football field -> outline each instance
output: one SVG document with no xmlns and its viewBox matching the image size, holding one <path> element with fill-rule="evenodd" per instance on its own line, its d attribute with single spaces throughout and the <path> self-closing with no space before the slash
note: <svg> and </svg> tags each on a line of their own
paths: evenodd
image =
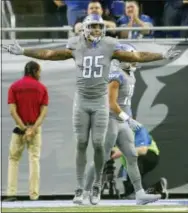
<svg viewBox="0 0 188 213">
<path fill-rule="evenodd" d="M 2 205 L 2 212 L 188 212 L 188 200 L 161 200 L 155 203 L 146 205 L 144 206 L 136 206 L 134 200 L 102 200 L 99 205 L 96 206 L 90 205 L 81 206 L 75 205 L 71 202 L 73 201 L 58 200 L 60 201 L 27 201 L 7 202 L 3 202 Z"/>
</svg>

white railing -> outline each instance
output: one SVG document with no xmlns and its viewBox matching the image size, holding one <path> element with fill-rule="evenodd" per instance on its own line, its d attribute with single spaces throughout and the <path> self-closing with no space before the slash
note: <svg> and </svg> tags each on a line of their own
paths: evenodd
<svg viewBox="0 0 188 213">
<path fill-rule="evenodd" d="M 73 29 L 72 27 L 68 26 L 64 27 L 27 27 L 10 27 L 2 28 L 2 31 L 5 32 L 44 32 L 61 31 L 72 31 Z M 114 29 L 115 28 L 108 28 L 107 31 L 120 31 L 129 30 L 140 31 L 145 29 L 155 31 L 159 30 L 162 31 L 184 31 L 188 30 L 188 26 L 166 26 L 164 27 L 149 27 L 145 28 L 141 27 L 118 27 Z"/>
<path fill-rule="evenodd" d="M 184 38 L 142 38 L 138 39 L 119 39 L 119 41 L 124 42 L 144 42 L 148 43 L 155 42 L 165 42 L 166 44 L 169 43 L 173 42 L 174 43 L 184 42 L 188 42 L 188 39 Z M 42 39 L 38 38 L 40 39 L 17 39 L 18 42 L 27 43 L 31 43 L 36 42 L 40 44 L 50 43 L 61 43 L 59 44 L 67 43 L 67 40 L 69 39 L 58 39 L 54 38 Z M 2 39 L 2 43 L 5 44 L 9 44 L 13 42 L 11 39 Z"/>
<path fill-rule="evenodd" d="M 8 0 L 4 0 L 6 1 L 1 1 L 2 11 L 2 21 L 3 27 L 6 26 L 6 28 L 5 29 L 10 27 L 11 28 L 15 29 L 16 27 L 16 18 L 12 8 L 11 2 Z M 10 39 L 15 39 L 16 37 L 16 32 L 14 31 L 9 31 L 10 32 L 8 34 Z M 8 31 L 2 31 L 3 33 L 3 38 L 6 38 L 6 32 L 8 32 Z"/>
</svg>

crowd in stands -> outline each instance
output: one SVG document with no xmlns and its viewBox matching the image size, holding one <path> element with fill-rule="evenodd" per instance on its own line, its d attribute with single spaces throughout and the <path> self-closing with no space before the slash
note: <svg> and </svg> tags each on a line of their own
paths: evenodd
<svg viewBox="0 0 188 213">
<path fill-rule="evenodd" d="M 82 22 L 87 15 L 87 14 L 96 13 L 102 15 L 105 22 L 106 28 L 127 27 L 145 27 L 143 31 L 123 31 L 119 32 L 113 31 L 108 32 L 108 35 L 113 36 L 113 37 L 135 39 L 140 38 L 167 37 L 171 38 L 184 37 L 188 37 L 188 31 L 158 31 L 144 30 L 149 26 L 188 26 L 188 0 L 158 0 L 146 1 L 140 0 L 138 1 L 130 0 L 76 0 L 52 0 L 55 7 L 56 13 L 55 11 L 56 21 L 50 26 L 63 26 L 68 25 L 74 27 L 74 33 L 77 34 L 81 31 Z"/>
</svg>

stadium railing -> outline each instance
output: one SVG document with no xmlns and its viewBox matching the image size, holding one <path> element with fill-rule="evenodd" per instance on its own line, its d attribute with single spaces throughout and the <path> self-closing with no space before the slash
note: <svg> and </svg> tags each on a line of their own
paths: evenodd
<svg viewBox="0 0 188 213">
<path fill-rule="evenodd" d="M 73 32 L 73 28 L 69 26 L 65 26 L 63 27 L 14 27 L 16 28 L 10 27 L 4 27 L 1 29 L 3 33 L 5 32 L 10 33 L 14 32 L 15 38 L 10 37 L 13 39 L 16 39 L 16 32 L 61 32 L 69 32 L 70 34 Z M 145 28 L 137 27 L 118 27 L 114 29 L 115 28 L 108 28 L 107 31 L 114 31 L 114 30 L 118 32 L 120 31 L 131 30 L 138 31 L 146 29 L 149 30 L 147 29 L 154 31 L 188 31 L 188 26 L 166 26 L 164 27 L 149 27 Z M 183 38 L 183 40 L 187 40 L 188 38 Z M 138 40 L 140 41 L 140 39 L 135 39 Z M 141 40 L 143 40 L 142 38 Z M 170 40 L 172 40 L 171 38 Z M 164 41 L 164 38 L 163 39 Z M 165 39 L 166 41 L 166 38 Z M 132 39 L 131 40 L 132 42 Z"/>
</svg>

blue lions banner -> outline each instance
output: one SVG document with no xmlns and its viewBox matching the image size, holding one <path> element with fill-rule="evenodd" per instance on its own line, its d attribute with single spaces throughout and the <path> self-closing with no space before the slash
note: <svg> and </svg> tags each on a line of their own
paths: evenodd
<svg viewBox="0 0 188 213">
<path fill-rule="evenodd" d="M 187 152 L 188 148 L 188 93 L 188 43 L 160 42 L 133 42 L 132 44 L 136 46 L 138 50 L 156 52 L 163 52 L 175 44 L 177 49 L 181 49 L 182 53 L 179 57 L 171 61 L 160 61 L 143 64 L 139 64 L 139 68 L 136 72 L 136 88 L 133 100 L 133 110 L 135 118 L 145 125 L 149 130 L 157 142 L 160 149 L 160 164 L 147 178 L 149 183 L 153 183 L 161 177 L 167 177 L 169 184 L 170 193 L 188 193 L 188 156 Z M 43 126 L 43 135 L 41 159 L 41 182 L 40 195 L 57 194 L 73 194 L 75 183 L 75 143 L 72 128 L 72 107 L 75 88 L 75 78 L 76 72 L 73 60 L 61 61 L 54 62 L 38 60 L 42 67 L 42 77 L 41 81 L 48 87 L 50 98 L 49 112 Z M 4 52 L 2 54 L 2 133 L 2 193 L 6 195 L 7 178 L 8 158 L 9 142 L 14 123 L 9 114 L 7 103 L 7 94 L 10 84 L 22 76 L 25 63 L 32 59 L 22 56 L 14 56 Z M 28 158 L 26 149 L 20 163 L 18 191 L 19 195 L 28 195 Z M 23 42 L 19 43 L 24 47 L 47 48 L 64 48 L 66 43 L 51 43 Z M 87 153 L 89 163 L 93 157 L 91 142 Z"/>
</svg>

